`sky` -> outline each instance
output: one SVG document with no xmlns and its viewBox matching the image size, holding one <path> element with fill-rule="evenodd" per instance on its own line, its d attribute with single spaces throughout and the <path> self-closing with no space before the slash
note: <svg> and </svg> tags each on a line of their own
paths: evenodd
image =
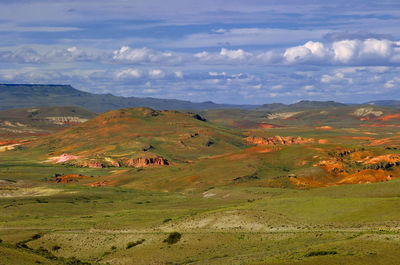
<svg viewBox="0 0 400 265">
<path fill-rule="evenodd" d="M 195 102 L 212 101 L 218 103 L 249 104 L 263 104 L 276 102 L 291 103 L 301 100 L 333 100 L 346 103 L 360 103 L 372 100 L 400 99 L 400 1 L 396 0 L 329 0 L 201 0 L 67 0 L 0 0 L 0 83 L 69 84 L 78 89 L 94 93 L 111 93 L 115 95 L 181 99 Z"/>
</svg>

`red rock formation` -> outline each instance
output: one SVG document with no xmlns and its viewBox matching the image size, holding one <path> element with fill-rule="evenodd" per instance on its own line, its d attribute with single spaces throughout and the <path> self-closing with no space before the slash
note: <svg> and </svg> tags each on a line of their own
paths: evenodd
<svg viewBox="0 0 400 265">
<path fill-rule="evenodd" d="M 90 161 L 84 161 L 80 163 L 79 163 L 76 165 L 82 167 L 97 168 L 103 168 L 104 166 L 103 164 L 97 161 L 92 160 Z"/>
<path fill-rule="evenodd" d="M 114 167 L 120 167 L 120 163 L 116 161 L 114 161 L 110 164 Z"/>
<path fill-rule="evenodd" d="M 157 165 L 161 165 L 161 166 L 165 165 L 169 165 L 168 161 L 165 159 L 161 157 L 157 156 L 158 157 L 150 157 L 146 158 L 146 157 L 133 158 L 126 161 L 125 162 L 124 164 L 129 167 L 145 167 Z"/>
</svg>

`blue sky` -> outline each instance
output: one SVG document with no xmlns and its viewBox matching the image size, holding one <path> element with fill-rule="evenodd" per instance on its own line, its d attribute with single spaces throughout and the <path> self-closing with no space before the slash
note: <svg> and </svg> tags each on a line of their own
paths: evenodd
<svg viewBox="0 0 400 265">
<path fill-rule="evenodd" d="M 111 93 L 115 95 L 183 99 L 197 102 L 210 100 L 221 103 L 235 103 L 258 104 L 277 102 L 291 103 L 301 100 L 332 100 L 355 103 L 379 99 L 400 99 L 400 1 L 336 0 L 324 1 L 286 0 L 272 1 L 250 0 L 243 1 L 235 0 L 163 0 L 64 1 L 50 0 L 0 0 L 0 83 L 37 83 L 70 84 L 79 89 L 96 93 Z"/>
</svg>

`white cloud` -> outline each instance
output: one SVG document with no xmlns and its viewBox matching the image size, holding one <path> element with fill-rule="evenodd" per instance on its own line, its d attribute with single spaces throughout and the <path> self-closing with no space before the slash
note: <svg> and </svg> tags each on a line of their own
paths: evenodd
<svg viewBox="0 0 400 265">
<path fill-rule="evenodd" d="M 213 77 L 217 76 L 221 76 L 225 77 L 226 76 L 226 72 L 219 72 L 221 73 L 217 72 L 209 72 L 208 74 L 211 76 L 215 76 Z"/>
<path fill-rule="evenodd" d="M 219 52 L 204 51 L 196 53 L 178 53 L 166 51 L 159 51 L 147 48 L 132 48 L 128 46 L 123 46 L 117 50 L 102 50 L 72 46 L 68 47 L 57 47 L 35 45 L 36 48 L 24 47 L 13 48 L 9 47 L 0 48 L 0 62 L 8 62 L 24 64 L 57 63 L 90 62 L 105 64 L 160 65 L 160 66 L 185 65 L 189 66 L 194 64 L 203 65 L 291 65 L 299 64 L 362 67 L 369 66 L 382 67 L 400 64 L 400 42 L 381 39 L 366 39 L 364 40 L 343 40 L 327 43 L 308 41 L 302 45 L 289 47 L 284 50 L 250 51 L 242 49 L 235 49 L 221 48 Z"/>
<path fill-rule="evenodd" d="M 368 40 L 365 40 L 362 47 L 360 51 L 360 56 L 368 56 L 385 58 L 389 57 L 392 53 L 393 42 L 392 41 L 384 40 L 370 39 L 366 39 Z"/>
<path fill-rule="evenodd" d="M 177 71 L 174 73 L 176 77 L 182 79 L 184 76 L 182 72 L 181 71 Z"/>
<path fill-rule="evenodd" d="M 155 70 L 150 70 L 148 73 L 150 78 L 159 79 L 157 78 L 162 78 L 166 75 L 165 74 L 162 70 L 158 69 L 153 69 Z"/>
<path fill-rule="evenodd" d="M 254 54 L 244 51 L 243 49 L 231 50 L 224 48 L 222 48 L 219 53 L 209 53 L 205 51 L 194 54 L 193 56 L 201 62 L 209 64 L 232 64 L 236 62 L 250 63 L 254 58 Z"/>
<path fill-rule="evenodd" d="M 289 63 L 296 63 L 305 61 L 309 59 L 312 53 L 307 47 L 301 46 L 297 46 L 295 47 L 287 48 L 283 56 Z"/>
<path fill-rule="evenodd" d="M 344 78 L 344 74 L 340 72 L 339 72 L 334 75 L 328 75 L 326 74 L 321 77 L 320 81 L 323 83 L 333 83 L 342 81 Z"/>
<path fill-rule="evenodd" d="M 311 91 L 315 89 L 315 86 L 313 85 L 307 85 L 302 88 L 307 91 Z"/>
<path fill-rule="evenodd" d="M 308 41 L 308 42 L 301 46 L 292 47 L 287 49 L 283 55 L 286 61 L 290 63 L 299 63 L 307 61 L 319 61 L 326 60 L 327 57 L 331 56 L 332 52 L 327 48 L 325 46 L 323 43 L 319 42 Z"/>
<path fill-rule="evenodd" d="M 194 54 L 194 57 L 201 59 L 206 58 L 210 55 L 205 51 L 204 51 L 202 52 L 201 52 Z"/>
<path fill-rule="evenodd" d="M 397 62 L 400 62 L 400 48 L 398 48 L 398 43 L 390 40 L 366 39 L 364 40 L 344 40 L 336 41 L 332 43 L 324 44 L 320 42 L 314 42 L 310 41 L 305 44 L 300 46 L 290 47 L 286 49 L 283 56 L 287 64 L 309 64 L 342 65 L 349 65 L 353 64 L 358 65 L 391 65 Z"/>
<path fill-rule="evenodd" d="M 133 78 L 140 78 L 142 75 L 141 71 L 137 69 L 123 69 L 125 70 L 118 71 L 115 73 L 115 77 L 118 79 Z"/>
<path fill-rule="evenodd" d="M 244 60 L 252 56 L 252 54 L 244 51 L 245 50 L 240 49 L 236 50 L 230 50 L 223 48 L 222 48 L 220 52 L 220 54 L 222 57 L 234 60 Z"/>
<path fill-rule="evenodd" d="M 387 81 L 384 85 L 385 88 L 394 88 L 395 86 L 395 81 L 394 80 L 391 80 Z"/>
<path fill-rule="evenodd" d="M 334 52 L 334 57 L 333 59 L 342 63 L 347 63 L 356 56 L 357 48 L 359 45 L 359 41 L 357 40 L 341 40 L 343 41 L 339 41 L 332 43 L 332 48 Z"/>
<path fill-rule="evenodd" d="M 124 63 L 140 64 L 145 63 L 159 63 L 164 62 L 162 63 L 170 64 L 179 63 L 181 60 L 180 56 L 175 55 L 171 52 L 161 52 L 150 49 L 146 47 L 142 48 L 137 48 L 133 49 L 127 46 L 123 46 L 118 50 L 113 51 L 112 59 L 117 62 Z"/>
<path fill-rule="evenodd" d="M 273 90 L 280 90 L 284 89 L 284 86 L 282 85 L 275 85 L 270 88 Z"/>
</svg>

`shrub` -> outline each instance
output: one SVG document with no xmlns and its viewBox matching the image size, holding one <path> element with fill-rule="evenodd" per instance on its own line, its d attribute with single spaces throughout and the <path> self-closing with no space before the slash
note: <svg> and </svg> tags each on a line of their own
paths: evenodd
<svg viewBox="0 0 400 265">
<path fill-rule="evenodd" d="M 307 257 L 317 256 L 330 255 L 334 255 L 338 254 L 337 251 L 313 251 L 305 255 Z"/>
<path fill-rule="evenodd" d="M 172 220 L 171 218 L 167 218 L 163 220 L 163 223 L 166 223 Z"/>
<path fill-rule="evenodd" d="M 141 244 L 146 240 L 144 239 L 140 239 L 142 240 L 138 240 L 135 242 L 129 242 L 127 245 L 126 249 L 129 249 L 137 245 Z"/>
<path fill-rule="evenodd" d="M 58 245 L 54 245 L 52 248 L 53 251 L 57 251 L 58 250 L 62 248 Z"/>
<path fill-rule="evenodd" d="M 173 232 L 169 234 L 169 235 L 163 242 L 170 244 L 174 244 L 180 241 L 182 235 L 178 232 Z"/>
</svg>

